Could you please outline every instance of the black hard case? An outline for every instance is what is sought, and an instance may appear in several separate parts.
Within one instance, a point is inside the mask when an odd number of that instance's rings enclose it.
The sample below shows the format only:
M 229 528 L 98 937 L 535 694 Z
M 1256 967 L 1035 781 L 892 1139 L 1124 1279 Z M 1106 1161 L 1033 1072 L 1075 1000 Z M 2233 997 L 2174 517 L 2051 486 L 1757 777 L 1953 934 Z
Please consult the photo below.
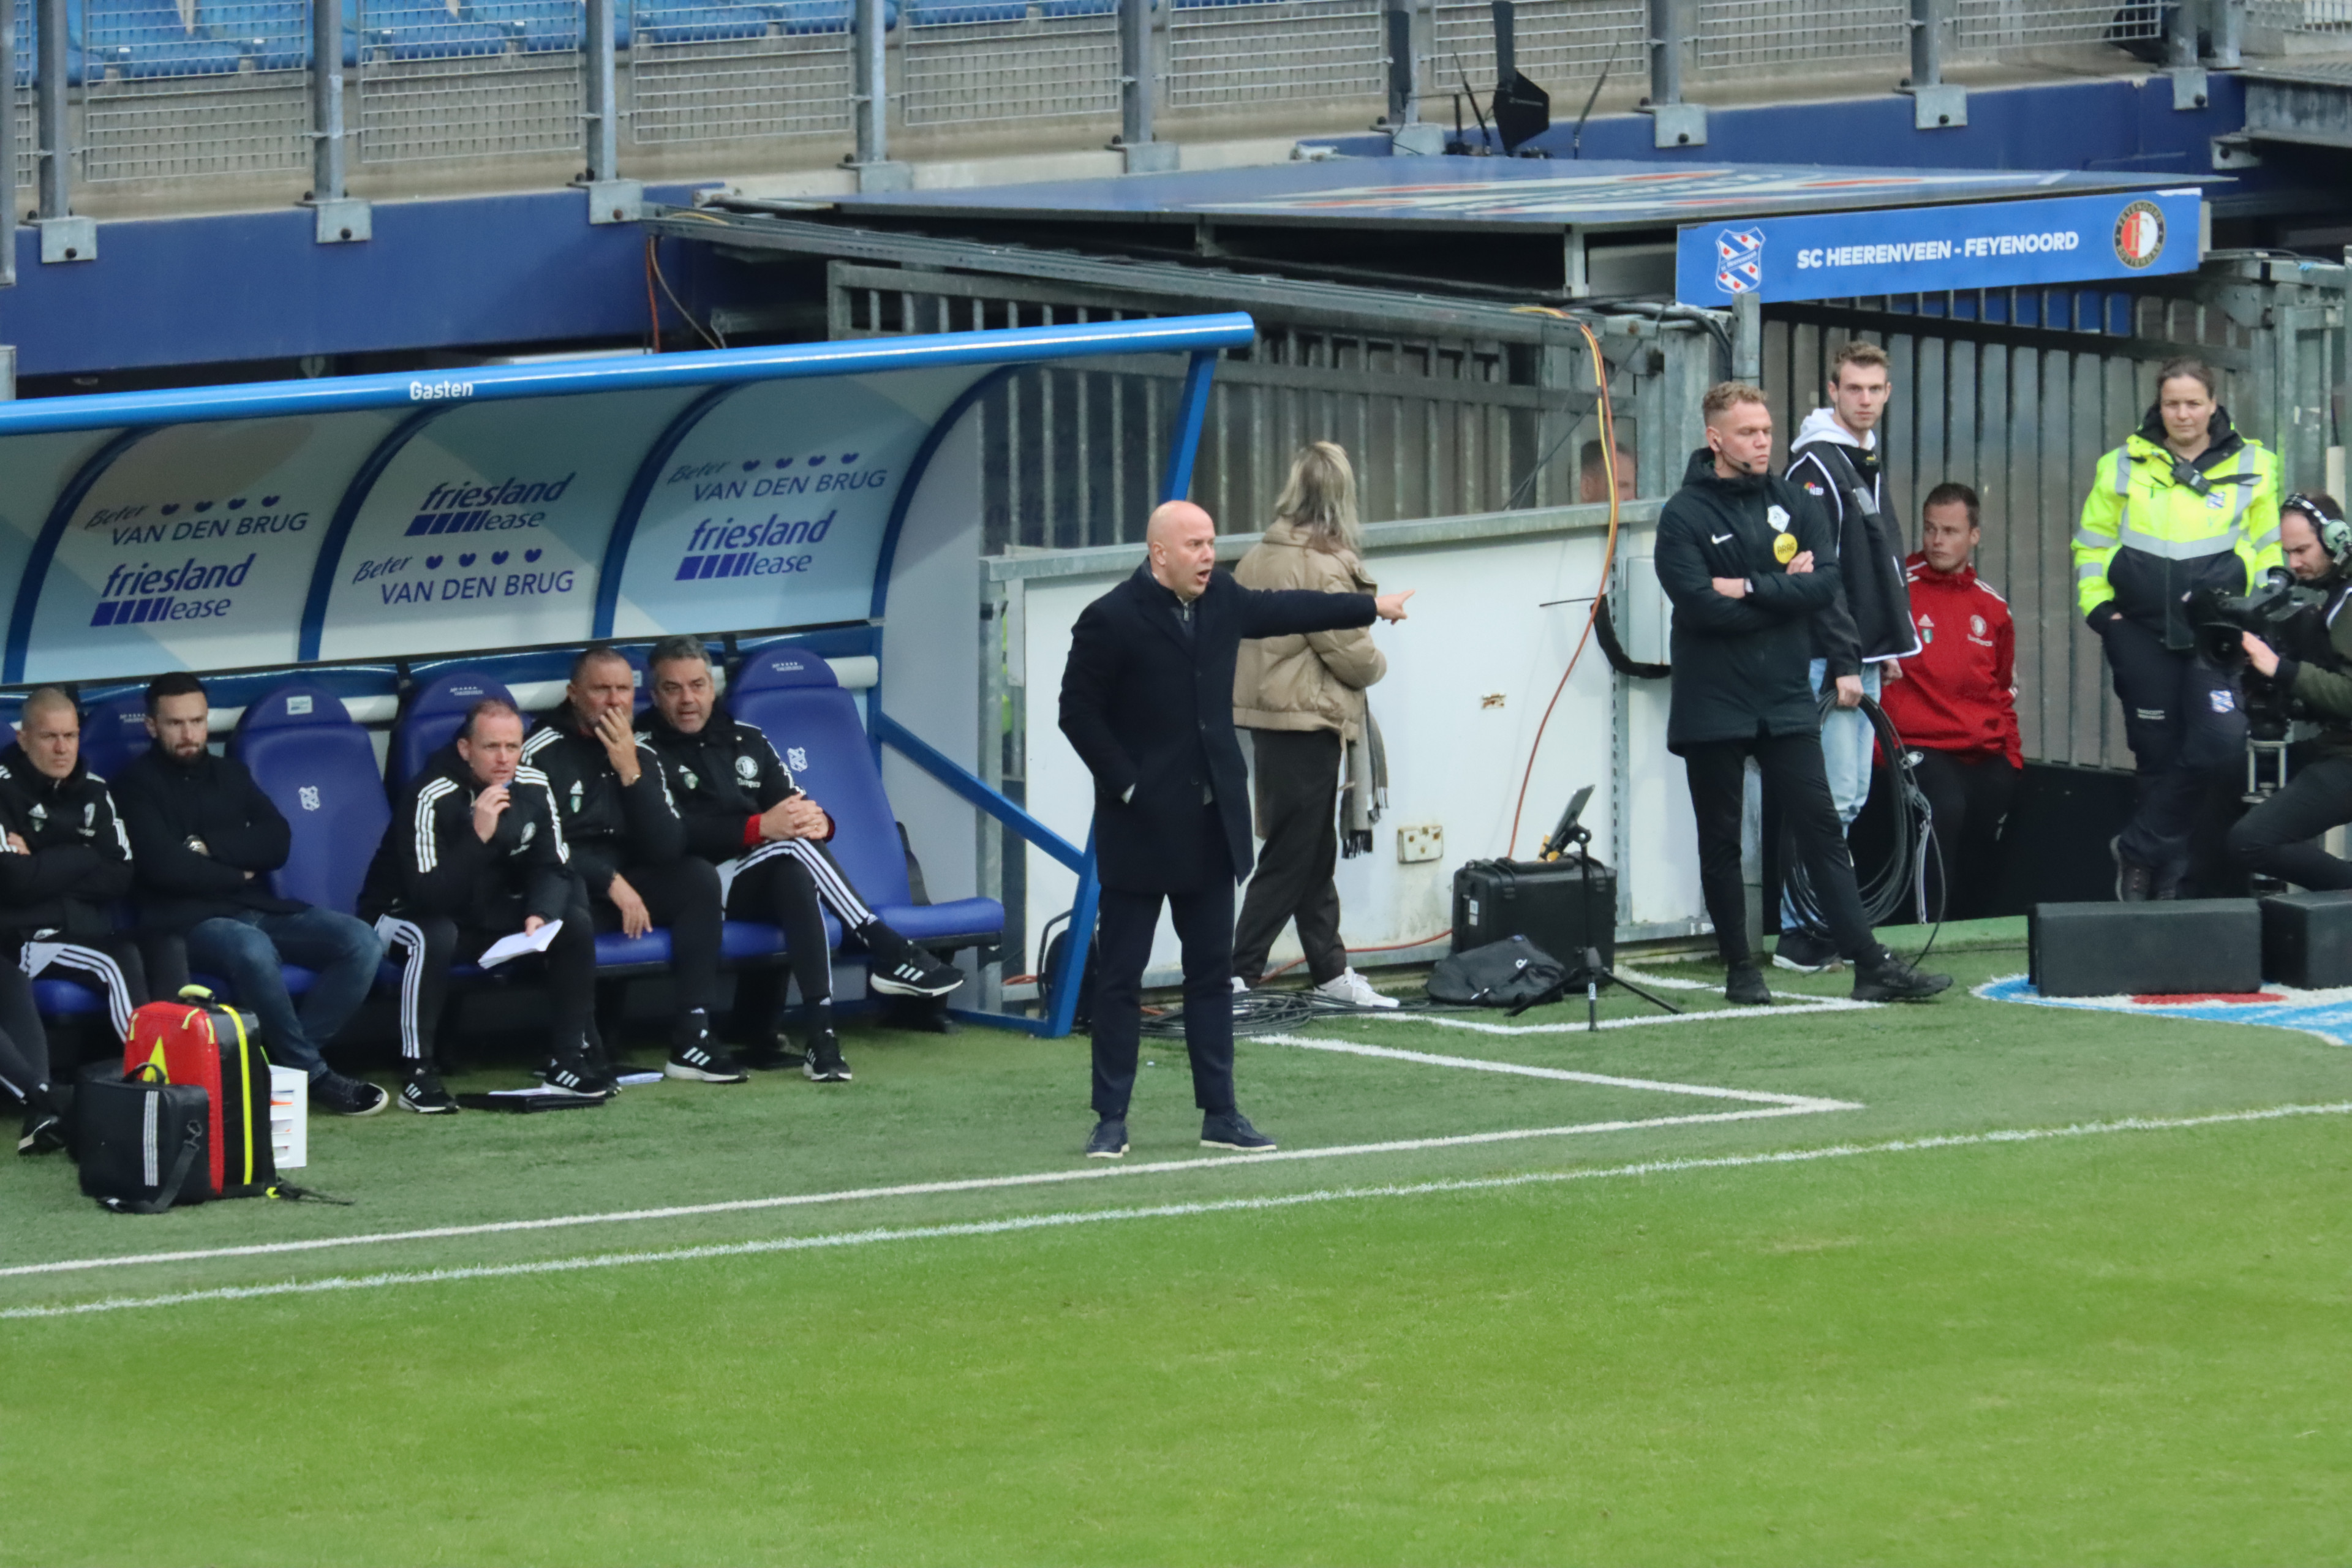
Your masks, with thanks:
M 2046 903 L 2034 906 L 2029 920 L 2030 979 L 2037 990 L 2049 996 L 2092 996 L 2123 994 L 2242 994 L 2259 990 L 2263 977 L 2263 920 L 2254 900 L 2242 899 L 2113 902 Z
M 1604 967 L 1613 963 L 1617 887 L 1614 872 L 1602 863 L 1564 859 L 1556 861 L 1482 860 L 1467 863 L 1457 870 L 1454 880 L 1452 951 L 1458 952 L 1518 935 L 1559 961 L 1580 979 L 1585 947 L 1595 947 Z M 1591 879 L 1589 904 L 1593 930 L 1588 936 L 1585 924 L 1588 874 Z

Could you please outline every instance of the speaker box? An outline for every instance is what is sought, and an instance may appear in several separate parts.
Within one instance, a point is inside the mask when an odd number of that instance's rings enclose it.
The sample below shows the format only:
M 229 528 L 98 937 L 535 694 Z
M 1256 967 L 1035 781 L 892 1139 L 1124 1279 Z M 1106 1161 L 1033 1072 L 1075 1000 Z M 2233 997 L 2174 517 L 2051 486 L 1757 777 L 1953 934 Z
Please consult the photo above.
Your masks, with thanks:
M 2308 990 L 2352 986 L 2352 891 L 2319 891 L 2279 895 L 2261 900 L 2263 972 L 2264 979 Z
M 2029 920 L 2030 977 L 2038 992 L 2052 996 L 2253 992 L 2263 978 L 2263 916 L 2254 900 L 2248 899 L 2038 904 Z

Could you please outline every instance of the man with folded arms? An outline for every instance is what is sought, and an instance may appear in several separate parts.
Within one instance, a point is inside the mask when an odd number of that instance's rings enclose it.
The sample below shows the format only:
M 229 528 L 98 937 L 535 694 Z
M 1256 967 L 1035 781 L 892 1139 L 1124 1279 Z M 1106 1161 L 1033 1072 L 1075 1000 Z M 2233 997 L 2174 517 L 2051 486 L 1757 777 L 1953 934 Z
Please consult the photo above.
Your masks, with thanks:
M 155 679 L 146 689 L 147 726 L 154 743 L 123 770 L 115 787 L 134 854 L 135 884 L 145 929 L 184 940 L 190 967 L 226 978 L 238 1002 L 254 1012 L 271 1060 L 307 1073 L 311 1102 L 344 1116 L 369 1116 L 383 1110 L 389 1097 L 379 1087 L 332 1071 L 321 1052 L 366 1000 L 383 955 L 383 944 L 367 924 L 349 915 L 273 894 L 266 878 L 288 860 L 292 835 L 284 816 L 239 762 L 210 752 L 208 696 L 195 676 L 176 671 Z M 298 1007 L 289 994 L 280 963 L 289 962 L 315 972 L 316 979 Z

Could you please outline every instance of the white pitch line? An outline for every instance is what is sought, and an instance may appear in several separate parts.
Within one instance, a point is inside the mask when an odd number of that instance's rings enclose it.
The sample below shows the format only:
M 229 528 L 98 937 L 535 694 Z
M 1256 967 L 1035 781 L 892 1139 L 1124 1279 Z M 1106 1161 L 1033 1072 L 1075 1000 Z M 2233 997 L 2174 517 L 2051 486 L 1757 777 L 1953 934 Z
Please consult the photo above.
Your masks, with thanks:
M 1769 1007 L 1727 1007 L 1675 1014 L 1654 1014 L 1601 1020 L 1601 1031 L 1630 1028 L 1730 1021 L 1759 1022 L 1813 1014 L 1876 1010 L 1885 1005 L 1827 996 L 1792 1005 L 1775 1005 Z M 1508 1025 L 1458 1018 L 1432 1012 L 1368 1011 L 1345 1015 L 1351 1020 L 1410 1021 L 1496 1036 L 1533 1036 L 1588 1033 L 1590 1026 L 1587 1022 Z
M 1860 1104 L 1820 1098 L 1634 1079 L 1475 1058 L 1445 1056 L 1335 1040 L 1276 1034 L 1251 1037 L 1257 1042 L 1432 1066 L 1618 1088 L 1737 1100 L 1824 1111 L 1864 1109 Z
M 0 1309 L 0 1321 L 64 1318 L 171 1306 L 581 1271 L 618 1267 L 866 1246 L 882 1243 L 993 1236 L 1095 1224 L 1281 1209 L 1333 1203 L 1489 1191 L 1570 1182 L 1809 1163 L 1864 1156 L 2137 1131 L 2167 1131 L 2309 1116 L 2352 1114 L 2352 1101 L 2165 1119 L 2136 1118 L 2050 1129 L 2020 1129 L 1754 1154 L 1654 1161 L 1612 1167 L 1316 1191 L 1308 1193 L 1128 1208 L 1049 1213 L 990 1221 L 868 1230 L 641 1252 L 595 1255 L 518 1263 L 216 1288 L 147 1297 L 114 1297 L 85 1302 Z
M 200 1249 L 61 1260 L 0 1268 L 0 1278 L 71 1272 L 140 1265 L 299 1253 L 334 1248 L 900 1198 L 1006 1189 L 1188 1171 L 1249 1168 L 1291 1162 L 1469 1147 L 1559 1137 L 1778 1118 L 1860 1108 L 1825 1100 L 1748 1110 L 1701 1113 L 1442 1136 L 1402 1141 L 1122 1164 L 1098 1162 L 1066 1170 L 716 1202 L 629 1211 L 575 1215 Z

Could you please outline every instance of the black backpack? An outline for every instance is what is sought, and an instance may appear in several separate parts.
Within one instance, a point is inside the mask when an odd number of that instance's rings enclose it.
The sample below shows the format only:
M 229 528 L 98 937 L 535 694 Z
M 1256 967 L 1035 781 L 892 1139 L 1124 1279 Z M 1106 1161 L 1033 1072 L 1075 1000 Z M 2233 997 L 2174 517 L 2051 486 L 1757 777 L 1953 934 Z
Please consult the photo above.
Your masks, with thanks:
M 1516 935 L 1444 958 L 1435 965 L 1425 985 L 1431 998 L 1444 1004 L 1509 1007 L 1514 1015 L 1560 998 L 1570 978 L 1568 967 L 1528 941 L 1524 935 Z
M 161 1068 L 147 1067 L 126 1078 L 109 1067 L 85 1068 L 75 1095 L 76 1133 L 74 1142 L 83 1193 L 114 1212 L 144 1215 L 163 1214 L 176 1203 L 200 1203 L 210 1195 L 208 1160 L 211 1098 L 205 1087 L 164 1082 Z

